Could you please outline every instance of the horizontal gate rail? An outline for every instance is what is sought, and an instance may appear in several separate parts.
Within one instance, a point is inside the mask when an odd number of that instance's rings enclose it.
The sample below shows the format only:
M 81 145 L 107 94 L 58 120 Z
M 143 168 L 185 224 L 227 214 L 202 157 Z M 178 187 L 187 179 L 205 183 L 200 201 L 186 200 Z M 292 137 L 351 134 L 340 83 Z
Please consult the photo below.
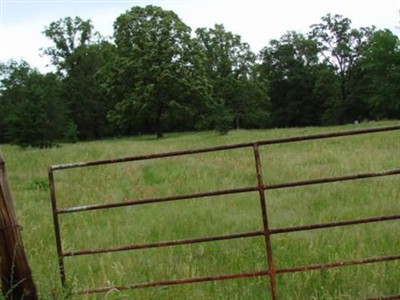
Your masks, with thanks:
M 78 294 L 101 293 L 116 289 L 120 290 L 152 287 L 243 278 L 252 278 L 262 276 L 269 276 L 271 296 L 274 300 L 278 298 L 275 280 L 278 274 L 292 273 L 306 271 L 326 269 L 388 261 L 400 260 L 400 255 L 395 254 L 387 256 L 364 258 L 344 261 L 279 268 L 275 267 L 271 244 L 271 235 L 286 234 L 294 232 L 314 230 L 370 223 L 394 221 L 400 219 L 400 214 L 387 215 L 296 226 L 273 228 L 269 228 L 265 191 L 341 182 L 396 175 L 400 175 L 400 169 L 387 170 L 378 172 L 361 173 L 342 176 L 319 178 L 288 182 L 269 184 L 264 183 L 261 167 L 261 163 L 258 150 L 260 146 L 357 135 L 362 134 L 382 132 L 400 129 L 400 125 L 329 133 L 300 136 L 229 145 L 163 153 L 94 161 L 54 165 L 48 169 L 57 251 L 59 262 L 60 274 L 62 285 L 66 286 L 66 278 L 64 264 L 64 258 L 77 256 L 155 248 L 167 247 L 190 244 L 249 238 L 261 236 L 265 238 L 265 249 L 267 269 L 251 272 L 228 274 L 219 274 L 202 277 L 177 279 L 138 283 L 130 285 L 119 285 L 95 288 L 77 291 Z M 129 206 L 151 204 L 192 199 L 196 199 L 200 202 L 202 198 L 244 193 L 255 193 L 259 194 L 261 215 L 263 222 L 263 229 L 254 231 L 221 235 L 192 238 L 188 239 L 172 240 L 94 249 L 80 249 L 64 251 L 61 242 L 61 233 L 58 215 Z M 61 170 L 128 162 L 171 157 L 236 149 L 241 148 L 253 148 L 255 167 L 257 178 L 257 185 L 253 186 L 195 193 L 191 194 L 141 199 L 133 199 L 117 202 L 58 208 L 55 187 L 54 172 Z M 400 294 L 376 298 L 377 299 L 400 299 Z
M 223 235 L 206 237 L 200 238 L 188 239 L 184 239 L 171 241 L 167 241 L 152 243 L 140 244 L 128 245 L 117 247 L 108 248 L 100 249 L 94 249 L 80 250 L 62 252 L 64 256 L 73 256 L 80 255 L 97 254 L 111 252 L 115 252 L 131 250 L 136 250 L 154 248 L 158 248 L 170 246 L 182 245 L 199 243 L 206 242 L 218 241 L 250 237 L 260 236 L 264 235 L 264 231 L 253 231 L 251 232 L 239 233 L 235 234 Z
M 345 131 L 340 132 L 326 133 L 293 137 L 264 140 L 255 142 L 241 143 L 236 144 L 202 148 L 182 151 L 178 151 L 146 155 L 132 156 L 122 158 L 101 160 L 85 162 L 72 163 L 53 165 L 48 168 L 52 171 L 65 169 L 78 168 L 118 163 L 155 159 L 194 154 L 219 151 L 253 147 L 255 143 L 261 146 L 304 141 L 320 139 L 341 137 L 355 135 L 373 133 L 396 130 L 400 130 L 400 125 L 396 125 L 394 126 L 388 126 Z
M 213 196 L 217 196 L 242 193 L 254 192 L 259 190 L 258 186 L 244 188 L 230 189 L 208 192 L 198 193 L 183 195 L 163 197 L 134 200 L 125 200 L 122 202 L 118 202 L 70 207 L 59 209 L 58 208 L 57 213 L 61 214 L 93 210 L 113 208 L 127 206 L 149 204 L 181 200 L 185 200 L 199 198 L 203 198 Z M 263 190 L 270 190 L 311 185 L 344 181 L 386 176 L 393 175 L 400 175 L 400 169 L 386 171 L 367 173 L 363 173 L 345 176 L 324 178 L 323 178 L 275 184 L 267 185 L 262 185 Z
M 264 231 L 259 230 L 255 231 L 234 234 L 204 237 L 201 238 L 185 239 L 170 241 L 165 241 L 153 243 L 137 244 L 114 247 L 99 249 L 91 249 L 67 251 L 63 251 L 63 256 L 67 257 L 70 256 L 85 255 L 132 250 L 137 250 L 153 248 L 158 248 L 170 246 L 182 245 L 218 241 L 250 237 L 261 236 L 265 234 Z M 277 234 L 311 230 L 345 226 L 350 225 L 354 225 L 368 223 L 380 222 L 400 219 L 400 214 L 388 215 L 383 216 L 349 220 L 343 221 L 331 222 L 299 226 L 276 228 L 269 231 L 270 235 Z
M 193 283 L 207 282 L 212 281 L 218 281 L 231 279 L 248 278 L 253 278 L 261 276 L 265 276 L 269 275 L 267 270 L 263 270 L 261 271 L 232 274 L 225 274 L 193 278 L 185 279 L 167 280 L 152 282 L 143 283 L 128 285 L 118 285 L 110 287 L 98 288 L 84 290 L 77 293 L 81 294 L 102 293 L 107 292 L 111 290 L 122 290 L 143 288 L 156 287 L 174 285 Z
M 269 276 L 270 274 L 268 270 L 259 270 L 261 271 L 242 273 L 218 275 L 185 279 L 167 280 L 128 285 L 119 285 L 108 287 L 90 289 L 79 291 L 79 294 L 101 293 L 113 290 L 122 290 L 144 288 L 165 286 L 183 284 L 205 282 L 231 279 L 248 278 L 252 278 L 262 276 Z M 353 260 L 339 262 L 320 264 L 310 265 L 280 269 L 276 269 L 274 273 L 275 274 L 294 273 L 304 271 L 319 270 L 324 269 L 341 267 L 365 264 L 387 261 L 398 260 L 400 259 L 400 254 L 395 256 L 387 256 L 372 258 Z M 393 295 L 389 297 L 398 297 L 396 298 L 389 298 L 392 299 L 400 299 L 400 295 Z M 379 297 L 378 299 L 387 299 L 384 297 Z
M 306 231 L 310 230 L 328 228 L 345 226 L 349 225 L 353 225 L 378 222 L 394 220 L 400 219 L 400 213 L 395 215 L 389 215 L 374 217 L 355 219 L 344 221 L 331 222 L 300 226 L 286 227 L 278 228 L 270 230 L 270 234 L 276 234 L 293 232 L 300 231 Z
M 277 268 L 276 273 L 291 273 L 303 271 L 317 270 L 324 269 L 347 266 L 365 264 L 379 262 L 395 260 L 399 260 L 400 259 L 400 255 L 393 255 L 391 256 L 385 256 L 370 258 L 350 260 L 346 261 L 321 264 L 316 264 L 303 266 L 286 268 L 282 269 L 278 269 Z

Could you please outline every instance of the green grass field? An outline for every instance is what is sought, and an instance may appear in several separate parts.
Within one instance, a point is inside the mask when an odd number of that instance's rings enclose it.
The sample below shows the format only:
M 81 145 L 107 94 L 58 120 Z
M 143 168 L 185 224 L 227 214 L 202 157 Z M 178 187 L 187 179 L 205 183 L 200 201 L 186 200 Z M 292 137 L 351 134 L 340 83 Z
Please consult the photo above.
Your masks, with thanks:
M 276 138 L 399 124 L 399 122 L 372 122 L 354 125 L 332 127 L 233 131 L 224 137 L 212 132 L 168 134 L 161 140 L 146 136 L 62 145 L 51 149 L 23 149 L 8 145 L 1 146 L 6 165 L 11 191 L 15 200 L 28 258 L 41 299 L 270 299 L 269 277 L 262 277 L 123 291 L 115 291 L 89 296 L 70 295 L 72 290 L 163 280 L 254 271 L 266 269 L 264 237 L 258 237 L 171 247 L 71 257 L 64 258 L 69 288 L 61 289 L 51 209 L 47 169 L 50 165 L 148 154 L 246 142 Z M 258 193 L 241 194 L 91 211 L 59 215 L 64 250 L 97 248 L 261 230 L 262 224 Z M 55 171 L 57 199 L 60 208 L 67 207 L 253 186 L 257 183 L 252 148 L 185 156 L 85 168 Z M 386 170 L 400 169 L 400 131 L 388 132 L 260 147 L 264 180 L 266 184 Z M 400 175 L 346 182 L 266 191 L 270 228 L 285 227 L 400 213 Z M 319 230 L 273 235 L 272 242 L 275 263 L 278 268 L 400 254 L 399 220 L 383 222 Z M 400 293 L 400 261 L 391 261 L 357 266 L 277 275 L 278 299 L 359 299 Z

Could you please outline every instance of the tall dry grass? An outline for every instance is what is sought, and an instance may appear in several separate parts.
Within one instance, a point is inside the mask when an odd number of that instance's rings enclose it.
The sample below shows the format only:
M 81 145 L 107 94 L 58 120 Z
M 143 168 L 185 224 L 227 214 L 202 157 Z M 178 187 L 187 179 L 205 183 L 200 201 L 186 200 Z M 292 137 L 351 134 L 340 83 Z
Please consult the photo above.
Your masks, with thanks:
M 62 145 L 58 148 L 39 150 L 32 149 L 24 150 L 8 145 L 1 146 L 7 165 L 11 189 L 16 200 L 18 216 L 23 227 L 24 240 L 28 256 L 41 299 L 71 299 L 73 290 L 103 286 L 122 285 L 158 280 L 206 276 L 211 274 L 247 272 L 266 269 L 264 242 L 262 237 L 96 255 L 65 258 L 68 289 L 61 289 L 58 269 L 47 176 L 47 167 L 55 164 L 139 155 L 300 135 L 355 129 L 356 125 L 338 127 L 232 131 L 227 137 L 212 132 L 169 134 L 161 141 L 146 136 Z M 59 216 L 64 250 L 95 248 L 224 234 L 263 229 L 257 192 L 234 195 L 66 214 Z M 250 186 L 257 184 L 252 149 L 239 149 L 230 151 L 78 169 L 64 170 L 55 172 L 57 197 L 60 208 L 74 206 Z M 260 147 L 264 179 L 267 184 L 400 168 L 400 132 L 396 131 L 332 139 Z M 266 191 L 270 225 L 274 228 L 400 213 L 400 176 L 389 177 Z M 277 268 L 394 254 L 399 254 L 398 221 L 378 223 L 276 235 L 272 236 L 273 252 Z M 353 299 L 400 293 L 399 262 L 386 262 L 352 267 L 279 275 L 277 285 L 280 299 Z M 111 291 L 106 294 L 76 298 L 106 299 L 269 299 L 268 277 L 251 278 L 128 291 Z M 357 125 L 357 128 L 393 125 L 399 122 L 374 122 Z

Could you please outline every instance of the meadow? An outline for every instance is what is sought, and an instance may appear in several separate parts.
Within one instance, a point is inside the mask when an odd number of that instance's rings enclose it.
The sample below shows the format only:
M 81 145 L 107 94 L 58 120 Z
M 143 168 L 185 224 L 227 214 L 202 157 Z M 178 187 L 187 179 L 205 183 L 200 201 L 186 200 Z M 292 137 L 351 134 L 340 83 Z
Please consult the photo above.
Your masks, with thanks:
M 326 127 L 256 130 L 236 130 L 223 137 L 215 132 L 173 133 L 167 134 L 164 139 L 156 139 L 152 136 L 141 136 L 61 145 L 50 149 L 22 149 L 16 146 L 2 145 L 1 150 L 5 159 L 10 187 L 15 200 L 29 262 L 41 299 L 270 299 L 268 276 L 252 278 L 121 291 L 113 290 L 103 294 L 74 296 L 73 290 L 182 278 L 255 271 L 266 269 L 264 237 L 259 237 L 150 249 L 71 257 L 64 258 L 68 287 L 61 288 L 57 259 L 47 169 L 53 165 L 199 148 L 302 135 L 394 125 L 400 122 L 386 121 Z M 262 223 L 258 193 L 240 194 L 74 213 L 60 215 L 63 249 L 70 250 L 107 247 L 261 230 Z M 187 156 L 56 171 L 55 176 L 57 199 L 60 208 L 252 186 L 257 184 L 252 149 L 237 149 L 224 152 L 205 153 Z M 264 181 L 268 184 L 386 170 L 400 169 L 400 131 L 396 131 L 266 146 L 260 147 Z M 370 217 L 400 213 L 400 175 L 266 191 L 270 227 L 274 228 Z M 398 254 L 400 248 L 399 221 L 383 222 L 283 234 L 271 236 L 276 267 L 280 268 Z M 278 299 L 359 299 L 400 293 L 400 261 L 387 262 L 277 275 Z

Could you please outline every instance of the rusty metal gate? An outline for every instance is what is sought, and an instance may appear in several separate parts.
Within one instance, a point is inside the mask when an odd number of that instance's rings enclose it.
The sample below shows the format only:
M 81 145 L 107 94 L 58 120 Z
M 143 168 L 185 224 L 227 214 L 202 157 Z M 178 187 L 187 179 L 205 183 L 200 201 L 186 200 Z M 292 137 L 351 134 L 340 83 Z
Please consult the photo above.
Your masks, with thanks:
M 285 233 L 337 227 L 366 223 L 381 222 L 400 219 L 400 214 L 385 215 L 373 217 L 297 226 L 274 228 L 269 227 L 268 202 L 265 195 L 267 190 L 282 189 L 294 187 L 357 180 L 383 176 L 400 175 L 400 169 L 385 170 L 378 172 L 361 173 L 342 176 L 330 177 L 273 184 L 266 184 L 263 177 L 259 151 L 260 146 L 340 137 L 381 132 L 395 130 L 399 130 L 400 126 L 387 126 L 385 127 L 373 128 L 284 138 L 221 146 L 164 153 L 77 163 L 54 165 L 48 168 L 57 250 L 61 280 L 63 286 L 67 285 L 64 263 L 64 258 L 102 253 L 154 248 L 244 238 L 263 236 L 265 241 L 265 256 L 267 268 L 264 270 L 244 273 L 224 274 L 213 274 L 203 277 L 166 280 L 127 285 L 100 287 L 77 291 L 81 294 L 100 293 L 109 291 L 114 289 L 121 290 L 183 284 L 191 283 L 263 276 L 269 277 L 270 292 L 272 299 L 278 299 L 278 293 L 276 285 L 276 277 L 281 274 L 373 263 L 378 262 L 400 260 L 400 253 L 388 256 L 373 257 L 335 262 L 280 268 L 275 265 L 272 245 L 271 236 Z M 80 249 L 69 251 L 63 250 L 61 235 L 59 215 L 91 210 L 99 210 L 125 206 L 130 206 L 200 198 L 250 192 L 258 192 L 263 228 L 256 231 L 235 233 L 197 238 L 162 241 L 151 243 L 136 244 L 97 249 Z M 227 151 L 240 148 L 251 148 L 254 156 L 254 167 L 257 178 L 257 184 L 252 186 L 172 196 L 133 200 L 113 203 L 107 203 L 61 208 L 57 207 L 56 191 L 54 173 L 65 169 L 80 168 L 103 165 L 189 155 L 219 151 Z M 375 299 L 400 299 L 400 294 L 380 297 Z

